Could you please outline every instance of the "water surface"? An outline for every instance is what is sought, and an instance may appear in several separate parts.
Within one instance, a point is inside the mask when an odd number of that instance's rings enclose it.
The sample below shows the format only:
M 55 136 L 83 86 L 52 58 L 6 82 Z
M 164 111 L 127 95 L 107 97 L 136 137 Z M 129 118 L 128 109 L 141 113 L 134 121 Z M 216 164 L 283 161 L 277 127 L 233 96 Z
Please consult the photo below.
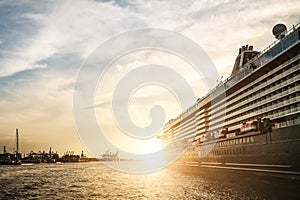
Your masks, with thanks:
M 21 166 L 0 166 L 0 183 L 1 191 L 0 198 L 3 199 L 263 199 L 267 197 L 261 193 L 256 191 L 255 188 L 248 188 L 241 190 L 242 180 L 240 184 L 229 183 L 212 178 L 206 178 L 199 176 L 186 173 L 182 173 L 169 169 L 162 170 L 154 173 L 144 174 L 132 174 L 119 172 L 109 168 L 99 163 L 77 163 L 55 164 L 41 164 Z

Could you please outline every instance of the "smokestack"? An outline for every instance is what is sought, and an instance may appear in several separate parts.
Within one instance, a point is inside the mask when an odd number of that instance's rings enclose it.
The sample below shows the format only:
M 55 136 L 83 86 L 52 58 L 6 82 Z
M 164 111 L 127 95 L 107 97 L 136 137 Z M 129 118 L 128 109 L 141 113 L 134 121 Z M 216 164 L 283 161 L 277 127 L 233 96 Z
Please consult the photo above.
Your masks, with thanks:
M 18 129 L 16 129 L 16 154 L 20 153 L 19 152 L 19 140 Z

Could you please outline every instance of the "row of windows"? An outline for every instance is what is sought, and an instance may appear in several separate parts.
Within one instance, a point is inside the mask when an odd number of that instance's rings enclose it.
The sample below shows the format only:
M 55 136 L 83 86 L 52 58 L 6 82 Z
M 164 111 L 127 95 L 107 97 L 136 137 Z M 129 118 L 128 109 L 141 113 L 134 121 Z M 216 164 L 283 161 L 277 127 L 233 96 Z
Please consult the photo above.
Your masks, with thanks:
M 246 152 L 245 147 L 242 147 L 238 148 L 233 148 L 221 150 L 216 150 L 212 151 L 213 155 L 231 155 L 244 154 Z
M 233 148 L 217 150 L 212 150 L 212 152 L 211 153 L 216 156 L 217 155 L 233 155 L 242 154 L 246 153 L 246 151 L 245 147 L 239 147 L 237 148 Z M 205 150 L 204 151 L 200 151 L 199 154 L 200 157 L 204 157 L 208 155 L 209 152 Z M 192 156 L 197 156 L 197 154 L 195 153 L 193 153 Z
M 277 128 L 283 128 L 289 126 L 296 125 L 300 124 L 300 116 L 299 118 L 288 120 L 282 122 L 276 123 L 274 125 L 275 130 Z
M 216 147 L 223 147 L 231 145 L 241 144 L 250 143 L 250 142 L 252 143 L 254 142 L 254 138 L 252 136 L 250 137 L 239 138 L 232 140 L 231 140 L 220 142 L 216 144 Z

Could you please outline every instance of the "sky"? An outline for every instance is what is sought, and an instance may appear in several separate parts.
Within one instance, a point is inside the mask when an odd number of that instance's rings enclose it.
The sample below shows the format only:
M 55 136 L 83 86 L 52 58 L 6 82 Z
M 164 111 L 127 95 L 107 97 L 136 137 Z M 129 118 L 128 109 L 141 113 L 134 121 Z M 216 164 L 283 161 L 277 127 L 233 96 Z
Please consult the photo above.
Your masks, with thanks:
M 0 146 L 6 145 L 9 152 L 13 150 L 15 138 L 15 129 L 18 128 L 20 133 L 20 149 L 22 153 L 27 153 L 31 150 L 48 150 L 50 146 L 61 154 L 67 151 L 71 150 L 78 154 L 83 150 L 89 152 L 88 148 L 82 141 L 82 136 L 77 130 L 73 110 L 73 102 L 74 86 L 81 67 L 90 54 L 101 44 L 113 36 L 124 32 L 141 28 L 159 28 L 177 32 L 189 38 L 202 47 L 214 63 L 220 75 L 226 78 L 230 75 L 234 61 L 240 47 L 246 44 L 254 45 L 255 49 L 262 50 L 275 40 L 271 31 L 273 26 L 278 23 L 283 23 L 290 27 L 300 21 L 300 1 L 294 0 L 281 1 L 277 0 L 258 1 L 234 0 L 223 1 L 209 0 L 194 1 L 190 0 L 156 1 L 137 0 L 69 1 L 8 1 L 0 1 Z M 115 63 L 102 79 L 105 88 L 98 87 L 95 96 L 95 110 L 98 122 L 105 124 L 108 133 L 115 132 L 116 126 L 112 129 L 113 118 L 107 117 L 111 112 L 105 106 L 105 101 L 111 96 L 111 92 L 123 74 L 136 67 L 149 63 L 154 63 L 172 66 L 194 85 L 201 84 L 198 77 L 194 76 L 187 63 L 175 56 L 162 52 L 143 50 L 121 58 Z M 131 118 L 137 125 L 146 126 L 149 122 L 149 116 L 143 114 L 148 113 L 153 101 L 164 104 L 167 111 L 166 120 L 177 116 L 181 111 L 178 107 L 175 96 L 155 86 L 149 87 L 145 86 L 143 91 L 137 90 L 134 94 L 129 106 Z M 118 135 L 108 134 L 111 141 L 120 137 Z M 196 96 L 201 97 L 206 91 L 195 91 Z M 128 143 L 120 141 L 116 144 L 126 147 Z M 151 149 L 153 144 L 145 144 L 145 149 Z M 106 150 L 105 145 L 101 150 Z

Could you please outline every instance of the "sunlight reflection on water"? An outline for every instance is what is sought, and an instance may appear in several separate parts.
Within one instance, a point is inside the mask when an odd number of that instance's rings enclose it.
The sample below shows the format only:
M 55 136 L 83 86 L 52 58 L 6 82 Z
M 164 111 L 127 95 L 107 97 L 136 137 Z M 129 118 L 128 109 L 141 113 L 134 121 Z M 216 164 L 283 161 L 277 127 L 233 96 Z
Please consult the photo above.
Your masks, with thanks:
M 0 199 L 28 199 L 32 198 L 43 199 L 250 199 L 248 195 L 240 193 L 237 189 L 229 188 L 225 184 L 221 185 L 217 182 L 212 180 L 208 181 L 199 177 L 175 172 L 168 169 L 146 174 L 133 174 L 118 172 L 98 163 L 69 163 L 67 164 L 45 164 L 26 166 L 1 166 L 0 182 L 1 190 Z

